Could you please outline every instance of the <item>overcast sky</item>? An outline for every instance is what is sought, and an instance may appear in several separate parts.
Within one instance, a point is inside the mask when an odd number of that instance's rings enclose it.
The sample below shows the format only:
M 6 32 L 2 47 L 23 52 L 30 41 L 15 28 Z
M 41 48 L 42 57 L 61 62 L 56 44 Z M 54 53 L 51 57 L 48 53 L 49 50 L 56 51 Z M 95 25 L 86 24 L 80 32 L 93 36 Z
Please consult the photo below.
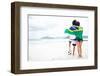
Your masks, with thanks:
M 75 19 L 79 21 L 80 21 L 81 26 L 82 26 L 84 31 L 83 34 L 84 35 L 88 35 L 88 17 L 86 18 L 82 17 L 84 18 L 76 17 L 71 17 L 73 16 L 69 17 L 63 17 L 49 16 L 36 16 L 33 15 L 29 16 L 29 23 L 28 21 L 29 25 L 29 39 L 33 39 L 31 38 L 36 39 L 38 39 L 45 36 L 56 37 L 63 37 L 67 35 L 65 34 L 64 33 L 65 28 L 69 28 L 72 24 L 72 21 Z

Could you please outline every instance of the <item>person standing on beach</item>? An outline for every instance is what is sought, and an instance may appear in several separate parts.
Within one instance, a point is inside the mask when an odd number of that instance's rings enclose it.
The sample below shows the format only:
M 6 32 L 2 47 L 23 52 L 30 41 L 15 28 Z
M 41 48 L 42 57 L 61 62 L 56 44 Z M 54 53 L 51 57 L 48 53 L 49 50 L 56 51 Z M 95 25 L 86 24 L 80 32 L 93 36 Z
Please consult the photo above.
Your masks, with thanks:
M 78 21 L 77 20 L 75 24 L 77 29 L 75 30 L 66 29 L 65 32 L 66 33 L 73 35 L 75 35 L 76 38 L 74 40 L 76 41 L 77 49 L 79 57 L 82 57 L 82 48 L 83 36 L 83 27 L 80 26 L 80 22 Z M 75 51 L 76 50 L 73 50 L 73 56 Z
M 75 39 L 75 35 L 70 35 L 70 33 L 68 37 L 69 39 L 69 48 L 68 55 L 71 55 L 72 54 L 71 49 L 71 43 L 73 46 L 73 51 L 75 51 L 76 43 L 77 42 L 73 39 Z M 77 29 L 76 26 L 76 20 L 73 20 L 72 23 L 72 25 L 69 29 L 72 31 Z M 66 31 L 65 32 L 66 34 Z M 73 54 L 74 56 L 74 53 Z

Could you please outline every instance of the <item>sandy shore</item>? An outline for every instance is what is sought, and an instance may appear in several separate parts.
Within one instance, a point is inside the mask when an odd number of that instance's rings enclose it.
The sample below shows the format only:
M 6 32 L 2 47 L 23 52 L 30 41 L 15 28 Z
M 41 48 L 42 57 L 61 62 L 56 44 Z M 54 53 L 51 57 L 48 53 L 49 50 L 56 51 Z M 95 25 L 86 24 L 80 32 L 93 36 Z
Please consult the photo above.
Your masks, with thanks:
M 74 57 L 73 55 L 68 55 L 68 50 L 69 52 L 68 48 L 69 50 L 68 44 L 68 40 L 64 41 L 31 41 L 29 44 L 29 52 L 28 50 L 29 56 L 28 54 L 29 58 L 28 57 L 29 61 L 48 61 L 61 60 L 76 59 L 80 59 L 78 56 L 77 51 L 77 46 L 76 48 Z M 83 57 L 81 59 L 88 58 L 88 48 L 87 50 L 88 45 L 88 41 L 83 41 L 82 49 L 82 53 Z

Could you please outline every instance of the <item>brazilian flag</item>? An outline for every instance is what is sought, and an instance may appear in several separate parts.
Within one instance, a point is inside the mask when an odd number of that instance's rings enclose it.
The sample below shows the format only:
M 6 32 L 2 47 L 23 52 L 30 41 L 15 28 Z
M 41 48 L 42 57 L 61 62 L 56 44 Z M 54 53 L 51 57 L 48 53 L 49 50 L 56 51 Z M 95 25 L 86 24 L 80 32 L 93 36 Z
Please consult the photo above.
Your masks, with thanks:
M 83 28 L 79 26 L 75 26 L 78 28 L 76 30 L 66 29 L 65 29 L 64 33 L 69 33 L 67 34 L 75 35 L 76 36 L 76 40 L 83 41 L 83 35 L 82 37 L 83 33 Z

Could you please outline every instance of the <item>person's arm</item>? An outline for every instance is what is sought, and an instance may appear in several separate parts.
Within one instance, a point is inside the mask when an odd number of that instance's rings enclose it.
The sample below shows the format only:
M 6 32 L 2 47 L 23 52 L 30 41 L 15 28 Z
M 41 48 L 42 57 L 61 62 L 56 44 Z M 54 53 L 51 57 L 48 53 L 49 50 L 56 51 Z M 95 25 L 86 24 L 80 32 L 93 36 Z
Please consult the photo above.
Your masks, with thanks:
M 78 31 L 82 32 L 83 30 L 83 28 L 82 27 L 78 27 L 78 29 L 72 31 L 75 32 L 80 32 Z
M 82 27 L 78 27 L 78 29 L 74 30 L 66 29 L 65 32 L 66 33 L 73 35 L 74 35 L 78 32 L 83 32 L 83 28 Z
M 74 31 L 69 29 L 66 29 L 65 32 L 66 33 L 73 35 L 75 35 Z

